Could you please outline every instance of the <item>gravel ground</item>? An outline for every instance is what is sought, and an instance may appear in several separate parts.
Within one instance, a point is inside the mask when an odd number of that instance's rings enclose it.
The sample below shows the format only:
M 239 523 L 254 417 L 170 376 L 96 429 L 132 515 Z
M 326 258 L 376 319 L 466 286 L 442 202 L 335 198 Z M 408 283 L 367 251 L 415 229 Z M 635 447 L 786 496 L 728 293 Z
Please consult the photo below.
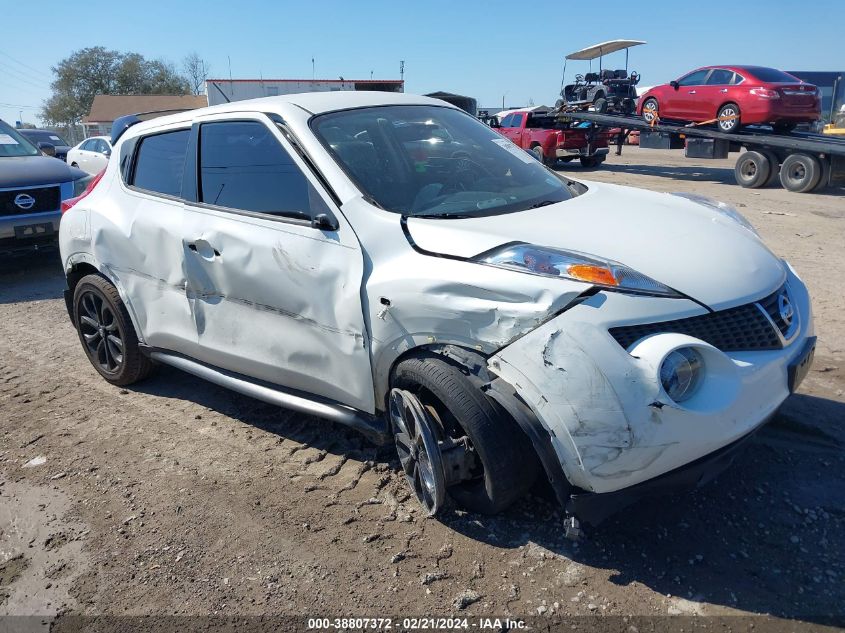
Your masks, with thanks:
M 5 262 L 0 273 L 0 615 L 251 615 L 288 614 L 318 616 L 490 615 L 535 616 L 542 620 L 568 616 L 743 615 L 772 614 L 762 624 L 804 629 L 843 622 L 845 566 L 845 394 L 845 299 L 840 275 L 845 265 L 845 188 L 801 196 L 779 189 L 743 190 L 732 183 L 732 161 L 686 161 L 677 153 L 630 149 L 589 174 L 574 166 L 564 170 L 575 176 L 666 191 L 694 191 L 738 204 L 776 253 L 789 259 L 811 288 L 819 340 L 815 365 L 804 383 L 725 475 L 694 494 L 645 501 L 603 524 L 578 545 L 562 537 L 560 511 L 541 490 L 494 519 L 454 511 L 441 522 L 422 517 L 385 450 L 381 452 L 348 429 L 262 404 L 165 367 L 149 380 L 126 390 L 108 385 L 89 366 L 66 315 L 61 293 L 64 283 L 56 255 Z

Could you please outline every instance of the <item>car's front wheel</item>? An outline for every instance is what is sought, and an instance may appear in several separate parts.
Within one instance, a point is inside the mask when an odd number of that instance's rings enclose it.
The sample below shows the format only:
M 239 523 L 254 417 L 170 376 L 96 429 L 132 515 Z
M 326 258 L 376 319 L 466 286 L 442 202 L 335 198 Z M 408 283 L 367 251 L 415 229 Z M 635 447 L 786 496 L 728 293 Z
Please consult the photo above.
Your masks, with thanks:
M 642 116 L 645 121 L 650 124 L 657 121 L 658 117 L 658 103 L 656 99 L 652 97 L 647 99 L 644 103 L 642 109 Z
M 717 124 L 720 131 L 727 133 L 733 133 L 739 130 L 741 125 L 741 115 L 739 107 L 733 103 L 727 103 L 720 108 L 717 114 Z
M 487 514 L 499 512 L 527 493 L 533 484 L 539 471 L 539 464 L 530 442 L 518 425 L 457 366 L 433 353 L 423 353 L 398 363 L 393 375 L 388 415 L 402 469 L 416 497 L 429 515 L 436 515 L 448 496 L 467 510 Z
M 112 384 L 122 386 L 134 383 L 148 376 L 153 368 L 152 361 L 141 352 L 137 335 L 126 308 L 115 286 L 100 275 L 91 274 L 82 278 L 75 286 L 73 300 L 73 314 L 80 341 L 90 362 L 103 378 Z

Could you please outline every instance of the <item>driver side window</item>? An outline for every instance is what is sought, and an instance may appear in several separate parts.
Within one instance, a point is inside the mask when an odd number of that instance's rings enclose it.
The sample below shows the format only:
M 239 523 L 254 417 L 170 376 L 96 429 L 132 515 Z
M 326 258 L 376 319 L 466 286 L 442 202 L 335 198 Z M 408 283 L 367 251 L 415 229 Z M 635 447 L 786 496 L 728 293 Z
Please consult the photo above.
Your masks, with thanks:
M 679 86 L 695 86 L 704 85 L 706 77 L 710 71 L 708 69 L 704 69 L 689 74 L 682 78 L 678 82 Z

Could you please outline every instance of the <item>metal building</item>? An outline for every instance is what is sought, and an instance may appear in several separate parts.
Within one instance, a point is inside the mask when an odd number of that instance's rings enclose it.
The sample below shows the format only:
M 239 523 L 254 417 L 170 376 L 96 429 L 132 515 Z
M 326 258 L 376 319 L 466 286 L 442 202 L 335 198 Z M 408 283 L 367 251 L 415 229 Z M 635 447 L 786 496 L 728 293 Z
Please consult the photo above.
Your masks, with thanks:
M 263 97 L 306 92 L 339 91 L 347 90 L 364 91 L 404 92 L 404 80 L 360 80 L 339 78 L 341 79 L 210 79 L 205 82 L 209 106 L 228 102 Z

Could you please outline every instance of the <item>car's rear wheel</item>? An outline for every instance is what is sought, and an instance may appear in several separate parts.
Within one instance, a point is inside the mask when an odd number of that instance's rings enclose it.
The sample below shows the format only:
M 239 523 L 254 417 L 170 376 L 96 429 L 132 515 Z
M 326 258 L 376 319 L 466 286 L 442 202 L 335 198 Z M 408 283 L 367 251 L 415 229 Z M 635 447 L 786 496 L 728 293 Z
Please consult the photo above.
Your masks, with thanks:
M 727 133 L 733 133 L 739 131 L 741 124 L 741 115 L 739 106 L 733 103 L 727 103 L 720 108 L 717 114 L 717 125 L 720 131 Z
M 149 375 L 153 368 L 152 361 L 141 352 L 137 336 L 126 308 L 122 301 L 116 288 L 101 275 L 91 274 L 82 278 L 74 288 L 73 314 L 80 341 L 90 362 L 103 378 L 114 385 L 125 386 L 141 380 Z
M 388 406 L 390 423 L 403 471 L 417 499 L 430 516 L 440 511 L 447 494 L 459 505 L 471 511 L 487 514 L 499 512 L 527 493 L 539 472 L 539 464 L 530 442 L 518 425 L 457 366 L 433 353 L 423 353 L 398 363 L 394 372 Z
M 745 151 L 737 160 L 735 167 L 735 178 L 738 184 L 746 188 L 759 188 L 764 186 L 768 182 L 772 167 L 767 157 L 761 153 L 754 151 Z
M 820 181 L 822 169 L 818 160 L 812 156 L 800 153 L 796 153 L 788 156 L 781 165 L 780 178 L 782 186 L 791 192 L 803 193 L 811 191 Z
M 608 108 L 608 102 L 604 97 L 600 97 L 594 100 L 593 107 L 595 112 L 600 113 L 606 113 Z
M 656 121 L 658 117 L 658 103 L 656 99 L 652 97 L 647 99 L 643 104 L 642 113 L 643 119 L 650 124 Z
M 585 168 L 592 169 L 597 167 L 604 162 L 605 158 L 604 156 L 585 156 L 579 158 L 581 165 Z

